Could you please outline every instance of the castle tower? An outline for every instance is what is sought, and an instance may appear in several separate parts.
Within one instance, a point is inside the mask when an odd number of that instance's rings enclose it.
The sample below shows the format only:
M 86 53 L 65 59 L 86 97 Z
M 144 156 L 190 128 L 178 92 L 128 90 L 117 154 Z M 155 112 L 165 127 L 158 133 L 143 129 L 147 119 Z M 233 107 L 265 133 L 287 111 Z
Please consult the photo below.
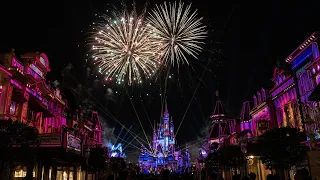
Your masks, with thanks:
M 220 145 L 227 145 L 230 143 L 228 137 L 230 135 L 234 133 L 235 132 L 236 120 L 228 117 L 225 109 L 221 101 L 219 96 L 219 92 L 217 91 L 216 93 L 217 99 L 214 110 L 213 114 L 210 117 L 212 121 L 212 124 L 210 132 L 209 140 L 209 144 L 216 143 Z
M 170 135 L 169 118 L 169 114 L 167 106 L 167 102 L 165 99 L 165 104 L 163 118 L 162 116 L 163 124 L 164 127 L 163 128 L 164 146 L 164 150 L 167 151 L 168 151 L 170 143 Z

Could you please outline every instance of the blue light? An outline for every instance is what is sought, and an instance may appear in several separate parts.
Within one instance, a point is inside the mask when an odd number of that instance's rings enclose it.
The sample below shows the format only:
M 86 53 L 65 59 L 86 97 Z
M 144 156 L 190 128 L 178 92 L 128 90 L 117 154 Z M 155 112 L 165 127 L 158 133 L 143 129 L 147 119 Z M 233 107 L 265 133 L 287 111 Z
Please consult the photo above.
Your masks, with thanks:
M 292 65 L 292 69 L 294 70 L 303 64 L 306 60 L 312 56 L 312 46 L 310 46 L 306 49 L 295 58 L 293 60 L 291 63 Z

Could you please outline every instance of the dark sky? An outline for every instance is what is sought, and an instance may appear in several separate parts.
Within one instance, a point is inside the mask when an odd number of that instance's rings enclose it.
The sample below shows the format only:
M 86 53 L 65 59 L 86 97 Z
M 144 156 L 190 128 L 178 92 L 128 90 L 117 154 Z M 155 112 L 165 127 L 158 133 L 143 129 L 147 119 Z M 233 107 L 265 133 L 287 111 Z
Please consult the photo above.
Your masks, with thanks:
M 223 49 L 223 56 L 213 56 L 202 79 L 201 76 L 211 54 L 205 53 L 201 54 L 198 60 L 192 60 L 194 68 L 182 66 L 179 74 L 175 73 L 172 79 L 168 84 L 167 94 L 170 111 L 174 119 L 176 128 L 183 117 L 196 87 L 200 79 L 203 80 L 191 104 L 177 137 L 181 143 L 195 139 L 204 122 L 213 110 L 214 92 L 218 86 L 222 99 L 230 114 L 235 117 L 239 115 L 242 102 L 251 98 L 256 91 L 262 87 L 273 87 L 270 81 L 273 68 L 277 61 L 282 61 L 293 51 L 313 32 L 320 29 L 319 3 L 315 0 L 311 1 L 300 1 L 296 3 L 275 0 L 267 1 L 252 1 L 256 3 L 240 4 L 229 3 L 226 1 L 210 1 L 198 0 L 193 3 L 193 7 L 198 9 L 200 15 L 204 17 L 204 21 L 210 32 L 206 49 Z M 57 79 L 61 82 L 60 70 L 70 62 L 74 67 L 71 74 L 80 82 L 88 84 L 84 76 L 87 67 L 85 61 L 88 50 L 85 46 L 86 34 L 89 26 L 95 19 L 94 14 L 103 12 L 109 4 L 116 4 L 116 0 L 106 1 L 99 0 L 67 1 L 26 1 L 22 3 L 13 1 L 1 6 L 0 17 L 0 52 L 9 52 L 13 46 L 17 52 L 36 51 L 44 52 L 49 56 L 52 72 L 47 76 L 52 80 Z M 164 86 L 156 83 L 142 88 L 127 88 L 138 115 L 147 133 L 151 134 L 151 128 L 148 117 L 152 120 L 159 120 L 160 110 L 160 101 L 159 88 Z M 98 98 L 106 94 L 108 87 L 123 94 L 115 97 L 115 102 L 101 102 L 107 110 L 114 114 L 120 121 L 128 127 L 135 122 L 135 133 L 139 133 L 143 137 L 139 123 L 125 90 L 110 84 L 103 86 L 99 80 L 96 88 L 92 83 L 91 85 Z M 109 118 L 105 117 L 112 127 L 116 124 Z M 139 0 L 136 5 L 141 9 L 143 1 Z M 155 0 L 150 0 L 149 7 L 153 7 Z M 223 61 L 223 67 L 217 65 L 219 61 Z M 116 125 L 116 133 L 121 129 Z M 90 82 L 96 78 L 91 77 Z M 221 43 L 216 43 L 218 38 Z

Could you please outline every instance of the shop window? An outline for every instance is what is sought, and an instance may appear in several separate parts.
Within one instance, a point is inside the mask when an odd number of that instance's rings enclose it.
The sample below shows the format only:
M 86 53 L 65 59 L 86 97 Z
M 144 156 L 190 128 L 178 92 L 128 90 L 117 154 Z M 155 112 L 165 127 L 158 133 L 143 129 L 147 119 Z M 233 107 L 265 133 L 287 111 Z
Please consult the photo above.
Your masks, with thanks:
M 31 121 L 35 122 L 36 120 L 36 112 L 33 110 L 28 110 L 27 114 L 27 118 L 30 122 Z
M 22 178 L 26 176 L 26 172 L 27 172 L 25 167 L 23 168 L 22 168 L 19 166 L 18 166 L 15 171 L 14 173 L 14 177 L 17 178 Z M 33 177 L 35 177 L 35 171 L 33 171 Z

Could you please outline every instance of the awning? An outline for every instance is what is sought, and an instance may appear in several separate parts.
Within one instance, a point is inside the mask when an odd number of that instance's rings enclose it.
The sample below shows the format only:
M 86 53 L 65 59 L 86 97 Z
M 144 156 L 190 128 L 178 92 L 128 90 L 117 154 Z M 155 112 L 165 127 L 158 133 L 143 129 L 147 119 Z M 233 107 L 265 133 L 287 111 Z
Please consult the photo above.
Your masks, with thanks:
M 309 101 L 320 101 L 320 85 L 319 83 L 313 91 L 308 98 Z

